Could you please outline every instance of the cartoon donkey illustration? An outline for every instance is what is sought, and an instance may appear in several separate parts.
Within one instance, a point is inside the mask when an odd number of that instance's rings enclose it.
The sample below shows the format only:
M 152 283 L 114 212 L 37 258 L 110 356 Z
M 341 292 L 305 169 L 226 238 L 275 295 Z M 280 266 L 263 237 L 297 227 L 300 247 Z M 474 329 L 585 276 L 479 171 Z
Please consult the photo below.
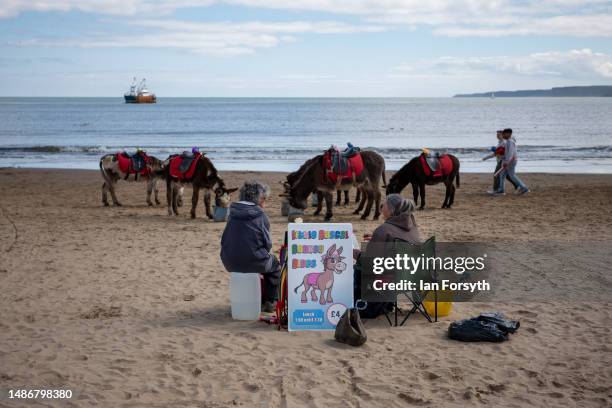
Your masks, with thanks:
M 322 256 L 322 261 L 324 268 L 324 272 L 318 273 L 310 273 L 305 275 L 301 284 L 294 289 L 295 294 L 299 288 L 304 285 L 304 289 L 301 294 L 301 303 L 307 303 L 307 293 L 311 288 L 311 299 L 314 303 L 318 300 L 321 305 L 328 303 L 333 303 L 331 293 L 334 282 L 334 273 L 339 274 L 345 270 L 347 265 L 342 260 L 346 258 L 342 256 L 343 246 L 336 250 L 335 244 L 328 249 L 327 253 Z M 319 299 L 317 299 L 316 289 L 320 291 Z M 324 296 L 327 289 L 327 297 Z

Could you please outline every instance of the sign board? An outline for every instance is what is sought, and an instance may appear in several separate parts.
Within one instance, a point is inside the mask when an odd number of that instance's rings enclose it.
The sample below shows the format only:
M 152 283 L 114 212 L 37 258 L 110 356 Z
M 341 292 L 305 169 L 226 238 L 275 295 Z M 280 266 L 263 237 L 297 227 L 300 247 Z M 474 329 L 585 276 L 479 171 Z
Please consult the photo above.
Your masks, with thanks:
M 340 318 L 346 309 L 353 306 L 353 263 L 352 252 L 354 239 L 351 223 L 290 223 L 288 229 L 288 327 L 289 331 L 308 330 L 334 330 Z

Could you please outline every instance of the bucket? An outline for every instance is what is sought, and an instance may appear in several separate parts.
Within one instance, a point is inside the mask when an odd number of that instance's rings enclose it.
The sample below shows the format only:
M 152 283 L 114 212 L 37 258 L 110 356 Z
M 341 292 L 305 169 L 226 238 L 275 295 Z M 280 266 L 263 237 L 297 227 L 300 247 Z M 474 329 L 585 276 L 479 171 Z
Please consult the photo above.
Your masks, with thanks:
M 311 206 L 313 207 L 317 207 L 319 203 L 318 196 L 316 192 L 311 194 Z
M 290 222 L 294 222 L 296 218 L 302 217 L 304 214 L 304 210 L 298 209 L 293 207 L 289 205 L 288 220 Z
M 449 301 L 452 299 L 452 292 L 446 291 L 438 293 L 438 299 L 444 299 L 444 301 L 437 301 L 437 313 L 438 317 L 442 317 L 447 316 L 451 313 L 453 301 Z M 427 296 L 423 303 L 424 308 L 431 317 L 435 316 L 435 308 L 434 295 L 431 291 Z
M 287 199 L 284 199 L 281 204 L 281 215 L 283 216 L 287 216 L 289 215 L 289 211 L 290 205 Z
M 244 273 L 230 272 L 230 291 L 231 313 L 233 319 L 249 321 L 258 320 L 260 316 L 261 308 L 261 285 L 259 273 Z
M 214 206 L 213 219 L 216 222 L 223 222 L 227 221 L 228 216 L 229 212 L 229 208 L 225 207 L 222 207 Z

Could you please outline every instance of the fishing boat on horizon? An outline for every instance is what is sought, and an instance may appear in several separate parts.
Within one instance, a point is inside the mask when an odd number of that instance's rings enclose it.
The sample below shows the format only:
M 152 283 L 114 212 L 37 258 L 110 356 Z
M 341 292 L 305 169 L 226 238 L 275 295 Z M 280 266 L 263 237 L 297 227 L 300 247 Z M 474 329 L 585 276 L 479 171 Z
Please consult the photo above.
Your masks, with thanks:
M 124 94 L 125 103 L 156 103 L 156 95 L 148 90 L 146 87 L 146 81 L 144 77 L 136 87 L 137 80 L 134 76 L 132 85 L 130 86 L 130 90 Z

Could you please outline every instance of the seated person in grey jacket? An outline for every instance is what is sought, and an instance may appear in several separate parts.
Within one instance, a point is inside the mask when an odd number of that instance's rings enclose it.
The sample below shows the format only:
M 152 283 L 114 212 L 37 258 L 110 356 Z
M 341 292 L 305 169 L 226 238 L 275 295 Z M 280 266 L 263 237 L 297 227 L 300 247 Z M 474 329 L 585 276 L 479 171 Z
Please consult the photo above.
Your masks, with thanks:
M 354 267 L 354 299 L 360 299 L 362 294 L 361 287 L 362 275 L 362 255 L 370 259 L 377 257 L 392 257 L 396 254 L 394 242 L 397 238 L 415 244 L 420 244 L 421 240 L 418 226 L 413 215 L 414 207 L 413 201 L 405 198 L 398 194 L 389 194 L 380 208 L 385 222 L 375 229 L 363 255 L 359 249 L 353 249 L 353 255 L 357 262 Z M 392 311 L 393 303 L 387 302 L 368 302 L 367 306 L 359 312 L 362 318 L 375 318 L 386 311 Z
M 275 310 L 275 302 L 277 298 L 277 290 L 280 274 L 280 265 L 275 256 L 270 253 L 272 246 L 269 221 L 263 209 L 270 192 L 269 187 L 256 181 L 247 181 L 240 189 L 240 202 L 230 204 L 229 217 L 221 241 L 221 249 L 220 256 L 224 266 L 228 272 L 257 273 L 263 275 L 262 311 L 271 312 Z

